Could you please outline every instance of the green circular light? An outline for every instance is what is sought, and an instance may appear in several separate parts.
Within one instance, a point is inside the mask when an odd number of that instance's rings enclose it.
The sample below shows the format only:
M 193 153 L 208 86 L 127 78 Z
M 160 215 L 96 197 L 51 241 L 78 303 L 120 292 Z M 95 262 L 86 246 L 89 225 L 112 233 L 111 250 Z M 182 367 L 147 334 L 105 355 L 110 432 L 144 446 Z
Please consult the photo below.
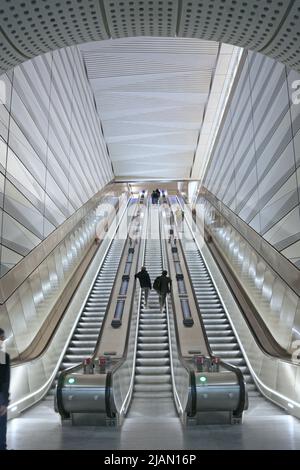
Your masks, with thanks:
M 71 378 L 68 379 L 68 383 L 71 384 L 75 383 L 75 379 L 71 377 Z
M 207 381 L 207 377 L 203 376 L 201 376 L 200 375 L 199 380 L 201 383 L 205 383 Z

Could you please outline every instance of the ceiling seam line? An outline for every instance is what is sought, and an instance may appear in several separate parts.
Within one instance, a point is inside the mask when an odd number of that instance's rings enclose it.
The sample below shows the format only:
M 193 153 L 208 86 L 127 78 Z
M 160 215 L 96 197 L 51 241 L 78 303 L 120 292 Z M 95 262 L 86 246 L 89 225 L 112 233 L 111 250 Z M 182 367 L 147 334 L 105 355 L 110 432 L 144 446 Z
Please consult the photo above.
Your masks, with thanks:
M 180 23 L 181 21 L 182 12 L 183 8 L 182 0 L 178 0 L 178 10 L 177 15 L 176 32 L 176 36 L 178 37 Z
M 295 3 L 295 0 L 290 0 L 289 6 L 288 6 L 286 11 L 281 20 L 275 32 L 272 36 L 270 40 L 260 49 L 256 50 L 258 51 L 256 52 L 263 53 L 264 50 L 269 47 L 276 37 L 282 28 L 282 27 L 288 16 Z
M 28 56 L 25 54 L 20 50 L 16 47 L 4 31 L 2 27 L 0 25 L 0 32 L 12 48 L 19 54 L 26 59 L 31 59 L 31 56 Z
M 101 11 L 104 27 L 109 38 L 112 39 L 112 35 L 110 31 L 109 24 L 107 18 L 104 2 L 103 0 L 99 0 L 100 11 Z

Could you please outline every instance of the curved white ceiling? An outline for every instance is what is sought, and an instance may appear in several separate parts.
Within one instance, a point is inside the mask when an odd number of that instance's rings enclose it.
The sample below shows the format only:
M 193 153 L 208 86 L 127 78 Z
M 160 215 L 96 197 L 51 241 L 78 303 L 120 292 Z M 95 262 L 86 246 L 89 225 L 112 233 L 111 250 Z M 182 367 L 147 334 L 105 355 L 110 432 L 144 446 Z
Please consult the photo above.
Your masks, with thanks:
M 85 63 L 89 80 L 93 89 L 99 115 L 116 177 L 141 178 L 188 178 L 191 174 L 199 138 L 206 123 L 204 117 L 211 121 L 213 108 L 210 113 L 206 113 L 211 90 L 214 90 L 213 102 L 218 103 L 217 93 L 221 93 L 224 77 L 228 68 L 233 48 L 231 45 L 224 48 L 221 55 L 219 44 L 215 42 L 196 39 L 142 37 L 94 42 L 80 46 Z
M 191 39 L 147 38 L 130 38 L 111 41 L 103 41 L 86 45 L 81 47 L 89 79 L 93 89 L 106 140 L 116 176 L 153 177 L 189 177 L 199 133 L 203 120 L 203 113 L 208 100 L 210 85 L 218 54 L 218 43 Z

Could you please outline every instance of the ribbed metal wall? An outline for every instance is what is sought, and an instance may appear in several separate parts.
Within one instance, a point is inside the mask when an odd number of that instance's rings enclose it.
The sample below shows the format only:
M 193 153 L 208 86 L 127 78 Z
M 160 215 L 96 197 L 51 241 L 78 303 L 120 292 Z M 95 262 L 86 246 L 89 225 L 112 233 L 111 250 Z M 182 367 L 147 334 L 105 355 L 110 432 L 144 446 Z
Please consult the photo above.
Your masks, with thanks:
M 27 62 L 0 77 L 1 86 L 0 119 L 0 195 L 1 277 L 25 256 L 63 222 L 112 179 L 112 171 L 93 97 L 86 75 L 81 55 L 76 46 L 49 53 Z
M 220 133 L 209 165 L 203 183 L 211 192 L 261 235 L 280 252 L 300 268 L 300 104 L 294 104 L 293 93 L 297 99 L 297 92 L 292 86 L 293 82 L 300 79 L 300 75 L 277 62 L 261 55 L 249 52 L 240 77 L 223 127 Z

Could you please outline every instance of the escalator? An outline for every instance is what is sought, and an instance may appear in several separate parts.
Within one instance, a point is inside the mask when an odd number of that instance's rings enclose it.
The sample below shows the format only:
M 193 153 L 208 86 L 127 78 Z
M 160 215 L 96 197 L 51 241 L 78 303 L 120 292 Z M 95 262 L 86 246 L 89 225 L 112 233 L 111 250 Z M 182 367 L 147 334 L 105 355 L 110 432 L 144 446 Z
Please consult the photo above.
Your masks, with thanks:
M 223 361 L 239 368 L 243 374 L 249 396 L 257 396 L 258 392 L 234 332 L 216 288 L 196 243 L 193 237 L 187 236 L 191 234 L 189 227 L 184 221 L 184 230 L 180 231 L 182 236 L 181 240 L 187 267 L 193 287 L 196 301 L 198 305 L 208 342 L 213 355 L 219 357 Z M 178 205 L 178 201 L 177 197 L 170 197 L 169 200 L 172 207 L 172 204 Z M 180 228 L 183 229 L 183 224 Z
M 63 360 L 60 370 L 75 366 L 77 364 L 82 362 L 86 357 L 91 357 L 94 352 L 108 304 L 120 261 L 124 244 L 124 240 L 114 240 L 111 245 L 86 302 L 81 315 Z
M 247 386 L 247 391 L 256 394 L 256 388 L 237 340 L 224 308 L 201 255 L 195 243 L 193 244 L 189 241 L 186 245 L 183 240 L 183 244 L 185 251 L 185 256 L 200 311 L 210 347 L 214 355 L 219 357 L 224 361 L 235 366 L 239 367 L 243 374 L 245 382 Z
M 93 285 L 88 295 L 78 321 L 55 378 L 50 390 L 49 395 L 53 395 L 56 387 L 58 378 L 61 372 L 82 363 L 85 358 L 90 358 L 94 353 L 100 333 L 104 318 L 108 308 L 111 294 L 121 259 L 125 242 L 123 238 L 119 239 L 115 238 L 111 243 L 108 249 L 103 262 L 99 270 Z M 135 200 L 131 199 L 128 207 L 135 203 Z
M 173 398 L 172 381 L 170 363 L 169 336 L 166 307 L 161 313 L 158 294 L 152 289 L 149 294 L 147 310 L 144 306 L 144 298 L 141 299 L 138 329 L 136 359 L 133 392 L 129 413 L 124 425 L 127 430 L 134 424 L 137 418 L 157 423 L 164 420 L 167 415 L 171 420 L 175 418 L 174 426 L 179 426 L 179 421 L 175 407 Z M 150 211 L 150 222 L 147 229 L 147 238 L 145 242 L 144 263 L 149 273 L 152 283 L 157 276 L 161 275 L 163 268 L 163 259 L 160 235 L 159 206 L 151 206 Z M 169 311 L 172 303 L 167 299 Z
M 148 309 L 144 308 L 144 298 L 142 301 L 139 324 L 138 337 L 137 356 L 135 374 L 134 393 L 133 398 L 145 398 L 149 399 L 168 398 L 172 398 L 172 391 L 170 369 L 169 347 L 166 311 L 160 313 L 159 299 L 157 293 L 152 289 L 150 292 L 148 302 Z M 160 276 L 163 268 L 160 241 L 155 239 L 147 239 L 145 250 L 145 265 L 153 282 L 156 277 Z M 159 230 L 158 221 L 158 207 L 156 217 L 152 218 L 157 226 L 157 230 Z

